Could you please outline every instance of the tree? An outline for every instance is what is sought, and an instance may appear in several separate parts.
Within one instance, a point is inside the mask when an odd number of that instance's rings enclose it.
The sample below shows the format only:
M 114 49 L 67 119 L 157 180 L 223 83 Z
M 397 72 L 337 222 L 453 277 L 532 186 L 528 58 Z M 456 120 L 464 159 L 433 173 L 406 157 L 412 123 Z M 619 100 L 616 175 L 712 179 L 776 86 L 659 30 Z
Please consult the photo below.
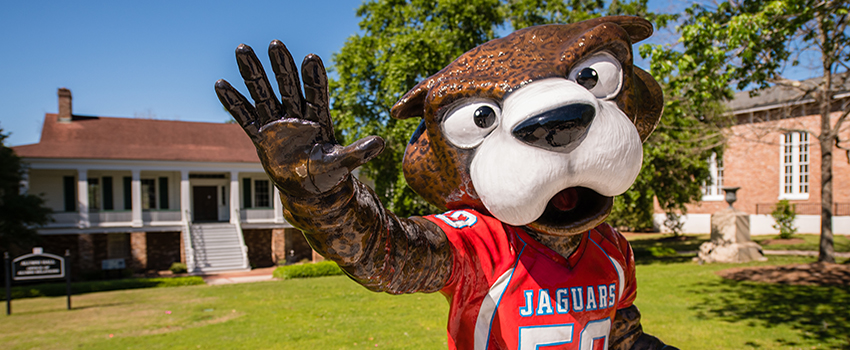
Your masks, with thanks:
M 754 86 L 753 94 L 772 86 L 794 89 L 814 100 L 819 110 L 820 130 L 780 130 L 805 132 L 818 138 L 821 154 L 821 232 L 819 262 L 834 262 L 834 251 L 832 225 L 833 195 L 833 147 L 848 150 L 847 141 L 841 139 L 839 133 L 850 112 L 849 106 L 834 106 L 834 96 L 847 82 L 850 57 L 850 33 L 848 29 L 848 2 L 841 0 L 777 0 L 769 1 L 745 0 L 723 2 L 712 8 L 697 4 L 689 9 L 685 20 L 680 29 L 683 51 L 675 52 L 655 47 L 651 54 L 666 58 L 676 58 L 687 62 L 698 71 L 697 78 L 715 81 L 700 87 L 699 94 L 713 95 L 712 91 L 720 90 L 733 84 L 739 91 Z M 787 72 L 812 56 L 821 79 L 801 81 L 787 78 Z M 838 110 L 837 117 L 830 117 L 834 110 Z
M 396 101 L 419 81 L 437 72 L 465 51 L 496 37 L 496 31 L 508 25 L 514 29 L 546 23 L 569 23 L 609 14 L 630 14 L 643 15 L 657 23 L 669 20 L 671 16 L 657 16 L 646 11 L 646 0 L 640 0 L 624 3 L 614 0 L 606 10 L 604 1 L 594 0 L 550 1 L 546 0 L 370 0 L 357 9 L 362 33 L 351 36 L 340 51 L 334 55 L 332 71 L 336 73 L 330 84 L 333 117 L 339 140 L 349 143 L 368 135 L 381 135 L 387 143 L 383 154 L 363 166 L 362 171 L 375 181 L 375 190 L 387 207 L 400 216 L 431 214 L 437 210 L 417 196 L 406 184 L 401 169 L 402 160 L 407 141 L 420 121 L 413 119 L 395 120 L 390 117 L 389 110 Z
M 36 226 L 43 225 L 49 222 L 51 209 L 44 207 L 44 200 L 38 196 L 20 193 L 20 184 L 24 174 L 21 161 L 11 148 L 5 146 L 4 141 L 8 136 L 0 130 L 0 249 L 7 252 L 11 249 L 19 249 L 23 246 L 37 241 Z

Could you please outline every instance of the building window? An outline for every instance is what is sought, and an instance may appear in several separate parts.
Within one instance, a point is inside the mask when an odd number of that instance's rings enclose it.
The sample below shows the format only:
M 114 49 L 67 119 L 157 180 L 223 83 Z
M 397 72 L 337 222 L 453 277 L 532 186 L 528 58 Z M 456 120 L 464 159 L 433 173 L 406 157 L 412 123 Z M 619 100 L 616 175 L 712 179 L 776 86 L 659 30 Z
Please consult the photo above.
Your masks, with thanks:
M 254 183 L 255 203 L 255 207 L 262 208 L 266 208 L 270 207 L 270 191 L 269 180 L 255 180 Z
M 154 179 L 141 179 L 141 183 L 142 209 L 145 210 L 156 209 L 156 188 Z
M 810 153 L 809 136 L 807 133 L 795 132 L 790 132 L 782 135 L 781 150 L 781 178 L 780 199 L 808 199 L 809 191 L 809 157 Z
M 724 200 L 724 195 L 722 191 L 724 179 L 724 167 L 722 158 L 717 157 L 716 153 L 712 153 L 711 157 L 706 161 L 708 161 L 711 178 L 709 182 L 703 185 L 703 194 L 702 201 L 720 201 Z
M 88 192 L 89 210 L 97 210 L 101 209 L 101 195 L 99 179 L 97 178 L 87 178 L 88 184 Z

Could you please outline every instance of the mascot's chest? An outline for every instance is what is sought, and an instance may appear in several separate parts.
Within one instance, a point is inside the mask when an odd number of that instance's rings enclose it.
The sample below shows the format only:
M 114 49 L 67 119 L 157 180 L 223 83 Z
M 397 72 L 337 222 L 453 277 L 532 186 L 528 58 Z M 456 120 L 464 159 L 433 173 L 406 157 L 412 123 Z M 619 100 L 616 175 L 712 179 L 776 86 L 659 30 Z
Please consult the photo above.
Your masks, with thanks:
M 595 345 L 606 349 L 610 326 L 622 297 L 624 284 L 623 266 L 626 262 L 617 249 L 594 230 L 587 234 L 576 252 L 567 260 L 514 227 L 488 222 L 487 218 L 481 215 L 465 215 L 466 211 L 455 211 L 436 217 L 451 227 L 450 238 L 457 249 L 470 248 L 459 253 L 455 261 L 467 267 L 443 291 L 451 300 L 449 323 L 450 338 L 454 349 L 536 349 L 540 346 L 569 349 L 593 349 Z M 481 223 L 467 219 L 476 216 Z

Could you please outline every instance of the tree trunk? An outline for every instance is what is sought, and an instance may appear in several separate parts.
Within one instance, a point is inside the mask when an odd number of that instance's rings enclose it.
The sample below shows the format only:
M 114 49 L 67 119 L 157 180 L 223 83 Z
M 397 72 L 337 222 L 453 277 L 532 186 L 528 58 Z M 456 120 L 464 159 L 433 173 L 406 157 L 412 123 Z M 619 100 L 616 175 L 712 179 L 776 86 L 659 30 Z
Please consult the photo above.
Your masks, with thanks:
M 820 134 L 818 138 L 821 152 L 821 232 L 818 262 L 835 263 L 834 252 L 834 241 L 832 228 L 833 204 L 833 170 L 832 163 L 833 145 L 837 136 L 833 136 L 830 114 L 830 105 L 832 97 L 831 71 L 826 64 L 823 89 L 819 97 L 820 106 L 821 122 Z
M 832 146 L 835 141 L 826 140 L 828 137 L 821 137 L 820 146 L 822 154 L 821 161 L 821 232 L 818 261 L 834 263 L 834 245 L 832 227 L 833 194 L 832 153 Z M 826 118 L 828 124 L 828 112 Z

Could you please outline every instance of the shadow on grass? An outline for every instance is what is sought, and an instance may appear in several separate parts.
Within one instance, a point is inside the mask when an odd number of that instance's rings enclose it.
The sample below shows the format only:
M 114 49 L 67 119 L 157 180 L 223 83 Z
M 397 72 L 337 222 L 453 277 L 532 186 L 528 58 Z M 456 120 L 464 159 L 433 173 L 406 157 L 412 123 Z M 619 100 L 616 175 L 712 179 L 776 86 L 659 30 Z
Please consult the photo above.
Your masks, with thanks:
M 655 263 L 668 264 L 679 263 L 691 261 L 696 255 L 694 254 L 680 254 L 677 252 L 688 251 L 698 251 L 700 245 L 708 240 L 707 236 L 680 236 L 676 237 L 670 236 L 665 236 L 658 238 L 640 239 L 629 240 L 634 252 L 635 261 L 637 265 L 657 264 Z
M 700 318 L 717 318 L 730 322 L 741 322 L 746 325 L 760 323 L 769 328 L 778 325 L 785 325 L 801 332 L 803 338 L 827 345 L 827 348 L 850 349 L 850 312 L 846 309 L 850 302 L 850 292 L 839 286 L 804 286 L 732 281 L 724 279 L 718 282 L 698 284 L 692 291 L 695 295 L 701 295 L 704 300 L 692 308 Z M 787 339 L 774 339 L 785 346 L 799 346 L 794 341 Z
M 132 289 L 184 286 L 204 284 L 203 278 L 196 276 L 188 277 L 158 278 L 139 278 L 99 281 L 73 282 L 71 288 L 74 295 L 97 292 Z M 66 284 L 61 282 L 59 283 L 52 283 L 25 285 L 12 287 L 12 300 L 16 299 L 49 296 L 62 296 L 66 295 Z M 5 293 L 0 298 L 5 301 Z

